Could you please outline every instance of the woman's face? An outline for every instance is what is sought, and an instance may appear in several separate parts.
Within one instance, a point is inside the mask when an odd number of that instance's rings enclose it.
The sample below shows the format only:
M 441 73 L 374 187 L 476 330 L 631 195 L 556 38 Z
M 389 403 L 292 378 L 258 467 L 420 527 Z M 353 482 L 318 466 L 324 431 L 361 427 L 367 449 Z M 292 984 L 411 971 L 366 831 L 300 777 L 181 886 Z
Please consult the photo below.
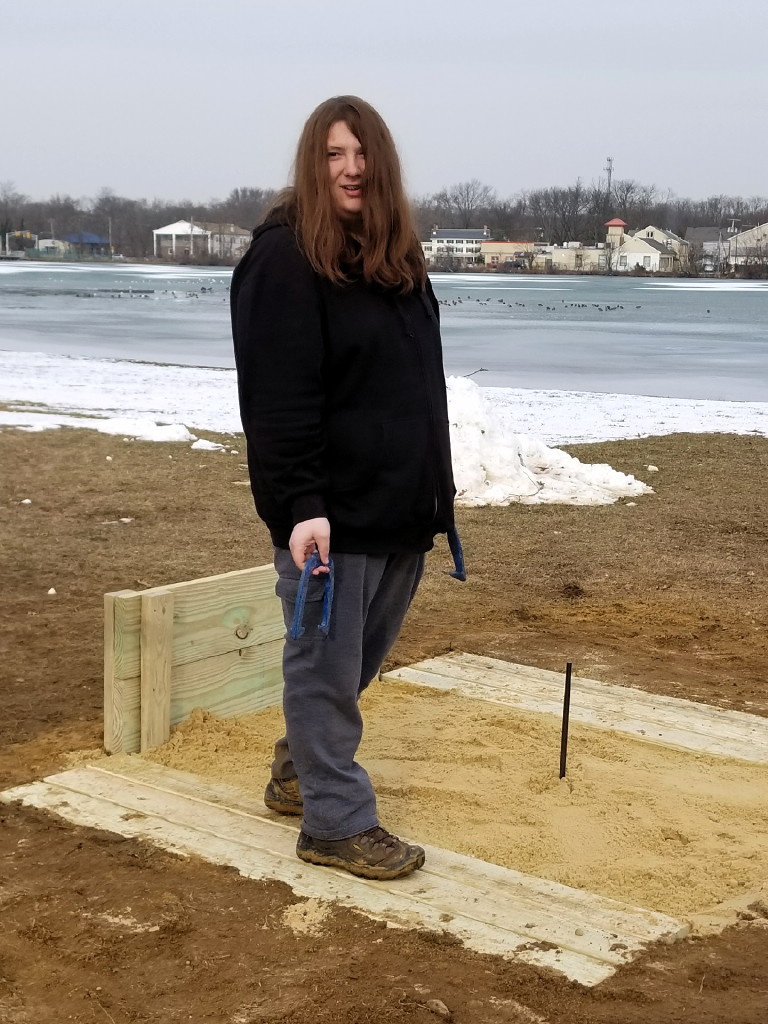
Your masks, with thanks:
M 362 208 L 362 177 L 365 166 L 365 157 L 360 143 L 344 121 L 337 121 L 330 129 L 327 143 L 328 165 L 333 198 L 337 211 L 343 216 L 358 214 Z

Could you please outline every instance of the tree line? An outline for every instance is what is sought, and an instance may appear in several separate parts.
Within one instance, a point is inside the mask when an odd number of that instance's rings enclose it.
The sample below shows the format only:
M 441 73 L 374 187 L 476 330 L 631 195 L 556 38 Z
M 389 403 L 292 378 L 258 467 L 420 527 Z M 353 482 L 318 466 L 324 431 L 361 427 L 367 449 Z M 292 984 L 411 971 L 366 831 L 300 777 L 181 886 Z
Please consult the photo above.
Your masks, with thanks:
M 688 227 L 715 226 L 726 231 L 733 226 L 739 230 L 768 221 L 768 198 L 719 195 L 697 200 L 683 197 L 631 179 L 616 180 L 609 187 L 603 181 L 587 185 L 578 180 L 573 184 L 523 191 L 505 199 L 493 187 L 474 178 L 426 195 L 412 197 L 412 207 L 420 238 L 427 239 L 432 228 L 488 228 L 492 238 L 562 244 L 576 240 L 589 245 L 605 239 L 604 221 L 619 216 L 633 230 L 652 224 L 683 236 Z M 276 194 L 274 189 L 247 186 L 234 188 L 226 198 L 201 203 L 188 200 L 172 201 L 127 198 L 105 187 L 93 198 L 56 194 L 45 200 L 30 199 L 9 183 L 0 184 L 0 234 L 26 231 L 41 237 L 59 238 L 86 231 L 112 240 L 114 250 L 132 258 L 152 257 L 153 248 L 152 230 L 178 220 L 233 224 L 250 229 L 260 222 Z

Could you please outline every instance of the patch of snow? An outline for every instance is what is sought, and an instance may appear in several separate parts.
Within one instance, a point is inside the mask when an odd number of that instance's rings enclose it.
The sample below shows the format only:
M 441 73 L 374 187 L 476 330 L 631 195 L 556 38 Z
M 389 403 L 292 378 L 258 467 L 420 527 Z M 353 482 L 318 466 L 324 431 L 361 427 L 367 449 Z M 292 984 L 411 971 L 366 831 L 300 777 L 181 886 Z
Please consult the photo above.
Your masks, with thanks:
M 197 439 L 190 447 L 196 450 L 201 450 L 220 451 L 225 450 L 225 446 L 221 444 L 204 439 Z

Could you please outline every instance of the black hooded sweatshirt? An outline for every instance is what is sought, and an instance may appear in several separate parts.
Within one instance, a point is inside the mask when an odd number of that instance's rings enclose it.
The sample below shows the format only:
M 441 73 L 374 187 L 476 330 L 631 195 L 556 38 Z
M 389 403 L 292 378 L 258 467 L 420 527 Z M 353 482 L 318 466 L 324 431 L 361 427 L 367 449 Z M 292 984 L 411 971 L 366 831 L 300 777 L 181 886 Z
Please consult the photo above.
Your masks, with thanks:
M 327 516 L 331 527 L 331 551 L 379 554 L 426 551 L 433 546 L 434 535 L 453 528 L 454 484 L 452 474 L 446 392 L 436 299 L 429 284 L 426 291 L 402 295 L 358 279 L 340 287 L 314 272 L 298 246 L 293 229 L 278 221 L 269 221 L 255 230 L 252 244 L 234 271 L 231 289 L 231 308 L 241 416 L 247 443 L 251 485 L 258 514 L 265 521 L 275 545 L 286 549 L 294 524 L 308 519 Z

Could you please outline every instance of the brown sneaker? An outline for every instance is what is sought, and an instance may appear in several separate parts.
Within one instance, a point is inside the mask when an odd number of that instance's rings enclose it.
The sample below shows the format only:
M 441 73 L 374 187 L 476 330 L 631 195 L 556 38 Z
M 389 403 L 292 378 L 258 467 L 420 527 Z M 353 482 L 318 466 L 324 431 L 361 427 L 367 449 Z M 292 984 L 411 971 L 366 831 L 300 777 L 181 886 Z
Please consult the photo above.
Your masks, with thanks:
M 264 802 L 267 807 L 279 813 L 287 815 L 303 815 L 303 801 L 300 791 L 298 778 L 286 779 L 282 780 L 272 777 L 267 785 L 264 796 Z
M 340 868 L 360 877 L 377 880 L 388 880 L 403 877 L 422 867 L 425 860 L 425 851 L 419 846 L 407 844 L 381 827 L 377 826 L 357 835 L 341 840 L 324 840 L 311 837 L 302 831 L 299 835 L 296 850 L 298 858 L 310 863 Z

